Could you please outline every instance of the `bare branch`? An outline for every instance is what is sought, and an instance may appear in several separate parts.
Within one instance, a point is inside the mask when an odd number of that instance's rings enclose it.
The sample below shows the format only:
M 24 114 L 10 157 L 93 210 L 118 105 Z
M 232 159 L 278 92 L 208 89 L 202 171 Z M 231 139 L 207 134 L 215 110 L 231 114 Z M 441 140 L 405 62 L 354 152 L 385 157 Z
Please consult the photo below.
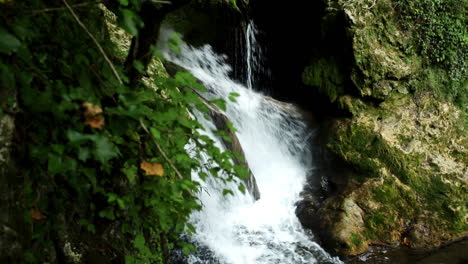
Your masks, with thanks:
M 147 133 L 151 136 L 152 139 L 154 144 L 155 144 L 159 151 L 163 156 L 164 158 L 169 164 L 175 172 L 177 176 L 181 179 L 183 179 L 183 177 L 182 175 L 175 166 L 165 153 L 157 142 L 152 136 L 150 132 L 146 127 L 142 121 L 143 120 L 139 120 L 141 126 L 145 131 Z
M 33 10 L 27 11 L 25 12 L 29 12 L 33 14 L 31 15 L 36 15 L 42 13 L 58 11 L 66 10 L 68 8 L 66 7 L 53 7 L 49 8 L 46 8 Z M 100 1 L 95 1 L 91 2 L 88 2 L 71 5 L 72 8 L 79 8 L 86 7 L 91 4 L 98 4 L 102 2 Z
M 83 28 L 96 45 L 106 61 L 110 67 L 113 73 L 121 85 L 123 82 L 114 66 L 106 54 L 104 50 L 97 40 L 89 31 L 76 14 L 66 0 L 63 0 L 63 1 L 67 8 L 70 12 L 79 25 Z

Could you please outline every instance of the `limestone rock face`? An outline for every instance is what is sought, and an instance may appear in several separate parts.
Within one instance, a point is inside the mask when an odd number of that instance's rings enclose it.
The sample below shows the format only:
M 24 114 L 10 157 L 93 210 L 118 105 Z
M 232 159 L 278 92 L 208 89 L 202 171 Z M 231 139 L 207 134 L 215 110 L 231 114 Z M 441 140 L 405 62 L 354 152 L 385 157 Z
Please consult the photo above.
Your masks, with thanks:
M 351 117 L 335 118 L 328 123 L 326 149 L 333 155 L 346 162 L 352 169 L 351 176 L 344 177 L 344 181 L 321 202 L 308 206 L 302 205 L 299 216 L 305 227 L 312 228 L 319 236 L 327 247 L 342 255 L 356 255 L 364 252 L 372 245 L 403 245 L 415 248 L 430 248 L 437 247 L 468 235 L 468 144 L 467 131 L 468 127 L 466 110 L 436 96 L 427 88 L 436 87 L 444 88 L 444 78 L 430 78 L 430 76 L 448 76 L 422 63 L 423 58 L 408 47 L 411 43 L 409 33 L 400 30 L 398 18 L 390 0 L 348 1 L 328 1 L 325 17 L 343 15 L 346 19 L 346 31 L 352 46 L 352 61 L 348 71 L 342 71 L 342 80 L 349 79 L 351 84 L 344 82 L 337 89 L 331 84 L 307 81 L 311 79 L 304 78 L 305 83 L 316 86 L 333 100 L 336 106 L 350 113 Z M 321 61 L 315 58 L 303 74 L 310 78 L 313 69 L 316 73 L 314 61 Z M 320 223 L 314 227 L 306 224 L 311 222 Z
M 406 51 L 407 47 L 410 42 L 409 37 L 399 30 L 397 26 L 396 16 L 392 1 L 388 0 L 380 1 L 338 1 L 349 23 L 349 27 L 350 31 L 355 63 L 352 71 L 351 78 L 363 96 L 370 96 L 382 99 L 386 97 L 393 89 L 397 89 L 400 83 L 398 81 L 403 79 L 416 72 L 419 68 L 418 60 L 416 56 Z

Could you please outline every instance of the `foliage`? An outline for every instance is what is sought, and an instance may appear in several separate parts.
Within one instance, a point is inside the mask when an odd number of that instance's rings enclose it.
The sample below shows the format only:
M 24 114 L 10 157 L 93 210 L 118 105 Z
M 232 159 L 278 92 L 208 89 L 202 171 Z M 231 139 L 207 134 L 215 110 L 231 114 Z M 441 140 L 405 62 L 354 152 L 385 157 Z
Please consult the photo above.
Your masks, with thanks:
M 468 41 L 466 22 L 466 12 L 468 1 L 464 0 L 421 0 L 417 1 L 405 0 L 396 0 L 402 19 L 404 28 L 413 32 L 416 46 L 422 55 L 426 56 L 432 62 L 439 65 L 449 72 L 449 76 L 451 81 L 445 93 L 457 101 L 462 106 L 466 106 L 466 95 L 468 92 L 466 85 L 466 76 Z
M 49 257 L 43 248 L 53 244 L 63 226 L 76 225 L 79 233 L 101 234 L 115 222 L 119 232 L 130 239 L 122 242 L 120 250 L 126 253 L 126 263 L 162 263 L 169 250 L 174 247 L 180 233 L 194 233 L 194 227 L 187 222 L 190 212 L 202 208 L 196 196 L 201 185 L 190 177 L 197 171 L 202 179 L 210 176 L 226 181 L 238 181 L 237 175 L 246 177 L 245 171 L 232 164 L 235 153 L 218 149 L 210 138 L 197 132 L 203 128 L 198 121 L 191 118 L 194 111 L 208 112 L 207 108 L 190 87 L 200 90 L 204 89 L 189 73 L 180 72 L 174 77 L 150 76 L 155 87 L 140 86 L 136 91 L 129 88 L 128 79 L 123 73 L 124 65 L 116 58 L 111 58 L 124 84 L 120 83 L 96 46 L 60 1 L 31 1 L 11 2 L 2 7 L 0 22 L 0 89 L 11 88 L 18 90 L 17 102 L 21 112 L 16 116 L 18 145 L 16 155 L 24 166 L 20 172 L 24 187 L 20 203 L 33 234 L 25 238 L 30 246 L 25 262 L 46 263 Z M 108 55 L 121 53 L 109 39 L 105 26 L 102 12 L 95 3 L 90 3 L 85 9 L 74 9 Z M 137 16 L 138 6 L 121 0 L 119 9 L 122 28 L 135 35 L 142 24 Z M 194 249 L 191 245 L 182 243 L 184 253 Z M 205 163 L 201 162 L 203 153 L 211 158 Z M 79 2 L 68 1 L 73 6 Z M 49 12 L 47 8 L 57 8 Z
M 343 93 L 343 75 L 341 70 L 337 62 L 334 58 L 330 59 L 320 59 L 316 61 L 305 69 L 303 75 L 303 79 L 304 83 L 313 86 L 319 87 L 320 91 L 328 96 L 333 103 L 339 95 Z

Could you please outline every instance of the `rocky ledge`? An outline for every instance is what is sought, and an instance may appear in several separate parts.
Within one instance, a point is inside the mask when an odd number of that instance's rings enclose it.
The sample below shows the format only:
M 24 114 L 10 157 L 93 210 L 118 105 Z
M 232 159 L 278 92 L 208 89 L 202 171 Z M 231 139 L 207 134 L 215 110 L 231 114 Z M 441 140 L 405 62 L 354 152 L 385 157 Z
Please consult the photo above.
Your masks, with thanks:
M 304 72 L 304 82 L 319 89 L 339 108 L 351 113 L 349 117 L 335 118 L 327 122 L 324 144 L 327 151 L 351 168 L 348 173 L 329 178 L 331 188 L 324 199 L 306 199 L 300 203 L 297 213 L 304 226 L 313 230 L 321 238 L 324 245 L 339 255 L 355 255 L 365 252 L 371 245 L 405 245 L 412 248 L 433 248 L 468 236 L 468 163 L 467 114 L 465 109 L 435 95 L 434 88 L 444 88 L 450 78 L 446 71 L 426 63 L 421 55 L 407 48 L 410 43 L 410 34 L 400 29 L 393 0 L 374 1 L 329 1 L 324 17 L 324 25 L 334 17 L 344 16 L 347 35 L 352 52 L 349 68 L 343 68 L 335 58 L 316 58 Z

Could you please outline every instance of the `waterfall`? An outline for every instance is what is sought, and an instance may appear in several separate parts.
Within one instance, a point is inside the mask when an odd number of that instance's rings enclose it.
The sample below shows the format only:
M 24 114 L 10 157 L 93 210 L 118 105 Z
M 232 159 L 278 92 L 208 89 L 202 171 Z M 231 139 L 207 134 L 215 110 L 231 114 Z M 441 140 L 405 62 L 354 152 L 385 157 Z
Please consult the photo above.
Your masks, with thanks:
M 227 98 L 230 92 L 241 94 L 235 103 L 227 100 L 227 110 L 225 114 L 238 130 L 237 135 L 245 153 L 249 166 L 256 178 L 261 195 L 259 200 L 255 201 L 247 194 L 242 194 L 232 182 L 230 186 L 210 178 L 205 182 L 201 181 L 203 188 L 199 195 L 203 207 L 201 211 L 193 213 L 190 220 L 198 231 L 192 238 L 201 250 L 189 257 L 189 264 L 262 264 L 341 263 L 339 259 L 331 257 L 313 239 L 313 235 L 305 232 L 302 228 L 295 214 L 295 206 L 308 174 L 312 172 L 313 167 L 311 152 L 307 142 L 312 130 L 301 120 L 300 115 L 293 105 L 282 103 L 256 92 L 248 86 L 254 83 L 249 81 L 246 87 L 228 78 L 231 68 L 225 62 L 226 58 L 214 53 L 211 47 L 207 45 L 200 48 L 193 48 L 187 45 L 180 45 L 181 51 L 178 55 L 165 48 L 163 53 L 166 58 L 191 72 L 194 76 L 200 80 L 209 91 L 205 96 L 209 98 Z M 199 117 L 200 122 L 208 128 L 214 129 L 214 124 Z M 227 187 L 234 191 L 234 195 L 223 196 L 221 191 Z M 217 138 L 206 129 L 208 135 Z M 193 178 L 198 179 L 195 172 Z M 255 50 L 250 56 L 254 57 Z
M 255 78 L 256 73 L 260 71 L 262 66 L 262 58 L 263 56 L 261 48 L 257 41 L 257 37 L 258 31 L 256 26 L 253 21 L 249 21 L 246 31 L 246 38 L 245 36 L 246 43 L 245 48 L 246 46 L 246 66 L 247 68 L 246 85 L 248 89 L 253 89 L 255 82 Z

